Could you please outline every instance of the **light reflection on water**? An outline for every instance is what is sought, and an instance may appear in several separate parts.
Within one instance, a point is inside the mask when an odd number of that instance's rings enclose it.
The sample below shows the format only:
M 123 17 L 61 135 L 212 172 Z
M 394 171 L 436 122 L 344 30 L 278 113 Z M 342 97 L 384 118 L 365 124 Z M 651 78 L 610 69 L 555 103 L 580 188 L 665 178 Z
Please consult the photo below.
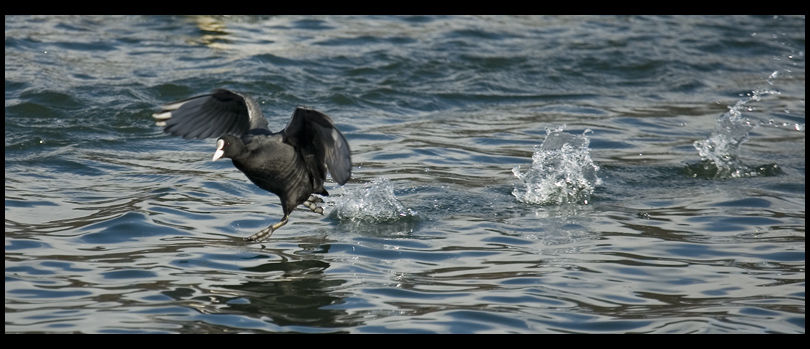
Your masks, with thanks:
M 690 17 L 6 17 L 6 332 L 167 333 L 288 332 L 413 333 L 669 333 L 804 333 L 804 18 L 787 17 Z M 310 105 L 331 115 L 352 145 L 355 178 L 342 189 L 331 184 L 324 217 L 301 209 L 265 244 L 244 244 L 243 239 L 280 218 L 278 199 L 253 186 L 228 162 L 210 162 L 213 142 L 178 140 L 163 134 L 149 120 L 157 105 L 218 87 L 231 88 L 256 96 L 274 129 L 282 128 L 295 104 Z M 585 179 L 585 197 L 555 202 L 520 200 L 514 195 L 547 189 L 542 182 L 516 178 L 511 169 L 542 168 L 545 142 L 558 125 L 579 144 L 580 160 L 559 169 Z M 737 162 L 714 160 L 694 144 L 733 134 L 724 152 Z M 734 176 L 736 163 L 752 168 L 756 176 Z M 747 119 L 754 127 L 733 128 Z

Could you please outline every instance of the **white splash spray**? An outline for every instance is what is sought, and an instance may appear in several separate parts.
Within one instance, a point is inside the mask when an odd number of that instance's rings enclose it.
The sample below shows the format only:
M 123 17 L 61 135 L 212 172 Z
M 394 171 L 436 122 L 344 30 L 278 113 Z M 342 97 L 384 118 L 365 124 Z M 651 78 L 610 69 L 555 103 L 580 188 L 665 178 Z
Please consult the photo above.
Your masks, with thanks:
M 601 185 L 601 180 L 595 175 L 599 168 L 591 159 L 588 146 L 590 141 L 586 134 L 593 132 L 588 129 L 578 136 L 563 132 L 565 125 L 555 129 L 546 129 L 547 137 L 539 147 L 535 146 L 531 167 L 521 174 L 519 165 L 511 171 L 522 182 L 511 192 L 519 201 L 534 204 L 561 204 L 572 203 L 587 204 L 596 186 Z
M 335 208 L 333 211 L 337 218 L 341 220 L 376 222 L 382 222 L 398 220 L 404 217 L 413 217 L 417 213 L 407 208 L 396 198 L 394 191 L 394 187 L 390 180 L 386 178 L 378 178 L 371 182 L 367 183 L 362 187 L 355 187 L 346 189 L 343 195 L 334 198 Z
M 765 95 L 780 93 L 773 90 L 758 90 L 750 93 L 747 97 L 737 101 L 734 105 L 729 107 L 729 111 L 716 118 L 715 127 L 712 133 L 707 139 L 695 141 L 693 145 L 697 150 L 702 160 L 701 169 L 694 165 L 687 168 L 694 177 L 703 176 L 710 178 L 735 178 L 756 176 L 762 174 L 766 174 L 775 171 L 767 167 L 759 168 L 746 165 L 740 159 L 740 153 L 741 145 L 748 140 L 750 131 L 758 125 L 742 115 L 744 109 L 749 102 L 758 101 Z M 775 77 L 775 72 L 771 77 Z

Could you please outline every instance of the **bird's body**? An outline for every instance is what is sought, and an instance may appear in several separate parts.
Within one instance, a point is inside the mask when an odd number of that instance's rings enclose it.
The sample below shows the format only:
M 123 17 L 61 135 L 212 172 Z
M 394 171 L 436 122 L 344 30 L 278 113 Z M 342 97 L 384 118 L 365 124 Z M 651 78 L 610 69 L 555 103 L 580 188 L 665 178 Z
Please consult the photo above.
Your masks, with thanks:
M 311 194 L 329 195 L 323 186 L 326 177 L 327 169 L 337 183 L 343 185 L 351 177 L 351 161 L 348 143 L 328 116 L 315 110 L 302 107 L 296 108 L 286 128 L 276 133 L 270 131 L 258 105 L 252 98 L 228 90 L 220 89 L 208 95 L 203 95 L 164 105 L 161 112 L 153 115 L 164 128 L 165 132 L 186 138 L 209 138 L 218 137 L 214 160 L 224 157 L 232 159 L 234 166 L 240 170 L 256 185 L 279 196 L 284 215 L 281 221 L 249 237 L 249 241 L 258 242 L 269 238 L 273 231 L 286 224 L 289 216 L 297 206 L 303 204 L 316 213 L 323 213 L 322 209 L 314 205 L 320 200 Z

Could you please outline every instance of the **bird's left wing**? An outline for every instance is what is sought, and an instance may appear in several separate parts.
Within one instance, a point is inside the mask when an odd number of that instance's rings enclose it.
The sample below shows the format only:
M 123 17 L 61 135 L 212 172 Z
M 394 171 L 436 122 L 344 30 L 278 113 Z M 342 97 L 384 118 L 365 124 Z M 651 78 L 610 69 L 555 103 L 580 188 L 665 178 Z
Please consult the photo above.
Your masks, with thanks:
M 291 120 L 283 131 L 285 141 L 298 148 L 314 153 L 316 162 L 326 165 L 333 179 L 340 185 L 344 184 L 351 178 L 351 159 L 349 145 L 342 133 L 338 130 L 329 116 L 316 110 L 298 106 L 293 113 Z

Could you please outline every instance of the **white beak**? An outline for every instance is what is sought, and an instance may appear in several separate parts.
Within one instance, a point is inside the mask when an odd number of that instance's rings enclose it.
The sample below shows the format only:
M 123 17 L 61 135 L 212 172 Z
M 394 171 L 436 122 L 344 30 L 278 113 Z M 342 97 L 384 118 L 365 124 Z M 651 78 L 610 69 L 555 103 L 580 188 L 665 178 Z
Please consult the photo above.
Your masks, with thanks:
M 217 149 L 214 154 L 212 160 L 213 161 L 215 161 L 223 156 L 224 154 L 225 141 L 221 139 L 220 138 L 217 142 Z

